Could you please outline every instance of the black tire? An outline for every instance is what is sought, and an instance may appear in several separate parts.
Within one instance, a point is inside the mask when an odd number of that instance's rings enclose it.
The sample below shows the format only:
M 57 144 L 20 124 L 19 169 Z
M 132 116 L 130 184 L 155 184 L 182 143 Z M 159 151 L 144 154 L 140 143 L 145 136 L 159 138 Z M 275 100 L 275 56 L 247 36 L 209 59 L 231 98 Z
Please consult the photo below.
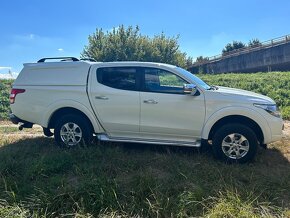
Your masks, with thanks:
M 54 133 L 55 140 L 58 145 L 62 147 L 74 147 L 78 145 L 89 145 L 92 141 L 93 132 L 90 124 L 88 120 L 85 118 L 81 116 L 74 114 L 69 114 L 62 117 L 57 121 L 55 126 Z M 65 129 L 68 129 L 73 132 L 66 131 L 66 135 L 62 134 L 61 136 L 61 131 L 63 134 Z M 75 134 L 72 133 L 75 132 Z M 64 139 L 69 139 L 67 140 Z
M 226 124 L 217 130 L 214 135 L 212 140 L 213 146 L 213 150 L 215 157 L 216 157 L 226 162 L 230 163 L 234 163 L 236 162 L 241 163 L 245 163 L 250 161 L 254 158 L 257 151 L 258 143 L 257 137 L 252 129 L 242 124 L 235 123 L 231 124 Z

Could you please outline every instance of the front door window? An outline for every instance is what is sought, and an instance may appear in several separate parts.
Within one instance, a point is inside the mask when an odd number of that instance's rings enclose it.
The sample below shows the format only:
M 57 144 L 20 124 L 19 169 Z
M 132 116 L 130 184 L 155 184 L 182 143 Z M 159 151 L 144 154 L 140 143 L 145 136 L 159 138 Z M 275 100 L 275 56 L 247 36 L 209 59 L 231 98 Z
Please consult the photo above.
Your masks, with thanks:
M 146 68 L 144 69 L 145 81 L 145 87 L 144 87 L 146 92 L 169 93 L 167 94 L 183 94 L 183 85 L 187 83 L 187 82 L 178 76 L 170 72 L 161 69 L 151 68 Z

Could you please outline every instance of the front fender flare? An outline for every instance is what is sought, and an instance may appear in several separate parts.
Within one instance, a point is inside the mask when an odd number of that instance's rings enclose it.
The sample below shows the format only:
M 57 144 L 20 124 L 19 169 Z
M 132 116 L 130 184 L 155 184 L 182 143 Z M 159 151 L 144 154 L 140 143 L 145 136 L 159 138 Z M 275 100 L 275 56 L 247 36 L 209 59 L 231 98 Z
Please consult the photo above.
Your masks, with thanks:
M 245 107 L 237 107 L 230 106 L 228 107 L 224 107 L 217 111 L 212 114 L 206 119 L 205 124 L 202 130 L 202 138 L 204 139 L 208 139 L 209 137 L 210 132 L 215 123 L 222 119 L 222 118 L 227 117 L 232 115 L 239 116 L 243 116 L 248 118 L 252 120 L 257 123 L 260 127 L 263 133 L 264 137 L 264 142 L 268 142 L 271 141 L 271 130 L 265 118 L 257 111 L 251 108 Z

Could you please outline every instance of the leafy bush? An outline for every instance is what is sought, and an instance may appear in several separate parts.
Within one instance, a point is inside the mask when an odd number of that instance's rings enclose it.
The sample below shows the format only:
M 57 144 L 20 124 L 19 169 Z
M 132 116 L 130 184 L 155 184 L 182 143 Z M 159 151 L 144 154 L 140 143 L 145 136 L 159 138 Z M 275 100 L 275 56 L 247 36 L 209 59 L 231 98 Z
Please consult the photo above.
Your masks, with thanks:
M 98 61 L 144 61 L 155 62 L 168 63 L 184 67 L 192 65 L 192 58 L 187 56 L 186 54 L 179 49 L 178 37 L 168 37 L 163 33 L 151 37 L 141 34 L 138 26 L 134 27 L 130 26 L 126 27 L 121 25 L 117 28 L 114 27 L 112 31 L 104 31 L 101 29 L 96 29 L 96 32 L 88 36 L 88 45 L 84 49 L 81 56 L 85 58 L 93 58 Z
M 11 87 L 13 80 L 0 80 L 0 120 L 7 119 L 10 111 L 9 102 L 9 96 Z

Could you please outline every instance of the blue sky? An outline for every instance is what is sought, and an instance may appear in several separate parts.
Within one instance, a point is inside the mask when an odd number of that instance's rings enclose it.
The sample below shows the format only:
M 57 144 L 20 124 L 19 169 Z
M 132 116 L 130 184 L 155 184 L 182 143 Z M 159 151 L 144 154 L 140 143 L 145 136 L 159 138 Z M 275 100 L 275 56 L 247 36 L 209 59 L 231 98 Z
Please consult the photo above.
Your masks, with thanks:
M 42 57 L 57 56 L 79 56 L 87 42 L 88 35 L 94 33 L 97 27 L 108 31 L 122 24 L 126 26 L 133 25 L 139 25 L 142 34 L 152 36 L 163 32 L 169 36 L 180 35 L 179 41 L 181 50 L 194 57 L 201 55 L 206 56 L 212 56 L 220 53 L 225 44 L 234 40 L 246 42 L 256 37 L 262 41 L 290 34 L 290 0 L 247 0 L 239 1 L 221 0 L 217 1 L 211 0 L 148 0 L 144 1 L 124 0 L 99 1 L 87 0 L 78 1 L 68 0 L 52 0 L 48 1 L 30 0 L 3 0 L 0 4 L 0 73 L 7 73 L 9 69 L 17 74 L 22 68 L 22 64 L 28 62 L 35 62 Z

